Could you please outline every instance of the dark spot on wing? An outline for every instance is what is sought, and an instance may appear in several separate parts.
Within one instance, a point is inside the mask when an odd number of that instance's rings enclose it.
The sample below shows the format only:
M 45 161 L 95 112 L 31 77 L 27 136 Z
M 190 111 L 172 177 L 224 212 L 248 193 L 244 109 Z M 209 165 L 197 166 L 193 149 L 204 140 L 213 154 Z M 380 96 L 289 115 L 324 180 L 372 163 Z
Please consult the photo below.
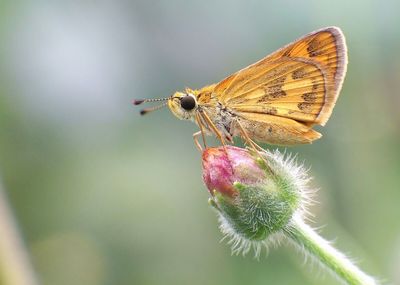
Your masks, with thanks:
M 306 102 L 313 103 L 315 102 L 317 98 L 317 94 L 315 93 L 306 93 L 301 96 L 304 100 Z
M 277 109 L 274 107 L 267 107 L 265 111 L 266 113 L 272 115 L 276 115 L 277 113 Z
M 294 80 L 302 78 L 305 76 L 306 76 L 307 73 L 304 68 L 298 68 L 300 69 L 296 69 L 292 74 L 292 77 Z
M 267 102 L 272 101 L 276 99 L 281 98 L 287 95 L 285 91 L 282 90 L 283 85 L 286 77 L 281 77 L 279 78 L 274 80 L 268 83 L 268 85 L 264 87 L 264 90 L 266 94 L 257 101 L 259 102 Z
M 324 52 L 321 49 L 321 44 L 320 40 L 316 37 L 314 37 L 309 43 L 307 49 L 307 51 L 310 57 L 315 57 L 320 55 Z
M 280 98 L 286 96 L 286 92 L 282 90 L 283 84 L 285 80 L 286 77 L 281 77 L 272 81 L 271 81 L 265 89 L 266 94 L 272 98 Z
M 299 109 L 299 110 L 304 111 L 309 111 L 311 109 L 312 105 L 311 103 L 303 102 L 302 103 L 298 103 L 298 105 L 297 105 Z

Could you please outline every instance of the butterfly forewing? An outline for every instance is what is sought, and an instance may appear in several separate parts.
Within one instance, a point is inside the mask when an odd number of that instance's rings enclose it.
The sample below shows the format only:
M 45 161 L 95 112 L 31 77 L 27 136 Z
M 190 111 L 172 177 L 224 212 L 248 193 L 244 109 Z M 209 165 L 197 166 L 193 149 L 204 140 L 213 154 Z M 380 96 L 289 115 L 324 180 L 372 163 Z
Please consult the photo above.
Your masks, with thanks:
M 332 27 L 314 32 L 286 46 L 256 63 L 245 68 L 225 79 L 216 85 L 214 92 L 220 102 L 233 110 L 238 112 L 266 114 L 284 117 L 307 123 L 324 125 L 329 118 L 339 93 L 346 69 L 347 58 L 344 38 L 339 29 Z

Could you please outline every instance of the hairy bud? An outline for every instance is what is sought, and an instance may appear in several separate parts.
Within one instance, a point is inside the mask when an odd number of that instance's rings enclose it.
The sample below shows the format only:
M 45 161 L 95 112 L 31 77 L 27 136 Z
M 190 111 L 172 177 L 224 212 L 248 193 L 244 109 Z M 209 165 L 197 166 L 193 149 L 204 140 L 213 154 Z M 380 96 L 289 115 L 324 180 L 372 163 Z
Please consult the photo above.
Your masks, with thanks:
M 253 246 L 256 256 L 259 256 L 262 247 L 284 230 L 294 216 L 304 214 L 304 205 L 308 202 L 306 187 L 308 179 L 303 167 L 295 165 L 293 158 L 286 159 L 277 151 L 273 153 L 267 152 L 261 153 L 246 149 L 229 146 L 225 147 L 211 148 L 204 150 L 202 158 L 203 168 L 203 179 L 212 197 L 209 199 L 209 203 L 216 209 L 219 216 L 221 230 L 230 240 L 233 252 L 246 254 Z

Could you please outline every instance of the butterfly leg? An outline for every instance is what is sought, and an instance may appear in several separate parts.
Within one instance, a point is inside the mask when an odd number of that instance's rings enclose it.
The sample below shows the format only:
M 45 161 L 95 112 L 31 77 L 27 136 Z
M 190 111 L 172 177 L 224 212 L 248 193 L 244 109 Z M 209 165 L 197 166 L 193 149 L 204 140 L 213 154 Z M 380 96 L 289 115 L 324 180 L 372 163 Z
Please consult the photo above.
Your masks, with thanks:
M 195 117 L 198 125 L 200 129 L 201 130 L 193 134 L 193 138 L 198 149 L 199 149 L 201 153 L 203 149 L 197 139 L 197 137 L 201 134 L 203 142 L 204 148 L 207 148 L 204 131 L 203 124 L 204 124 L 200 116 L 200 113 L 196 113 L 196 115 Z
M 208 126 L 209 126 L 216 136 L 221 142 L 224 147 L 226 145 L 225 140 L 222 134 L 221 133 L 209 117 L 204 111 L 200 111 L 200 113 L 203 119 L 204 119 Z
M 238 119 L 235 120 L 241 134 L 241 136 L 244 140 L 246 144 L 250 146 L 257 154 L 259 154 L 260 159 L 261 159 L 268 170 L 271 174 L 275 174 L 274 173 L 270 167 L 264 155 L 262 154 L 265 154 L 265 150 L 256 143 L 251 139 L 246 131 L 243 127 Z
M 203 150 L 202 146 L 201 145 L 198 140 L 198 136 L 200 135 L 204 136 L 203 135 L 202 131 L 199 131 L 193 134 L 193 136 L 194 142 L 199 151 L 202 152 Z M 202 141 L 204 142 L 204 145 L 206 148 L 205 141 Z
M 261 152 L 265 150 L 261 147 L 251 139 L 246 131 L 243 127 L 239 120 L 235 120 L 235 123 L 238 125 L 240 133 L 246 144 L 253 148 L 254 150 L 258 152 L 261 151 Z
M 199 113 L 199 115 L 200 113 L 205 122 L 214 133 L 216 136 L 220 141 L 226 153 L 227 153 L 225 139 L 224 137 L 212 121 L 209 117 L 204 111 L 200 111 Z

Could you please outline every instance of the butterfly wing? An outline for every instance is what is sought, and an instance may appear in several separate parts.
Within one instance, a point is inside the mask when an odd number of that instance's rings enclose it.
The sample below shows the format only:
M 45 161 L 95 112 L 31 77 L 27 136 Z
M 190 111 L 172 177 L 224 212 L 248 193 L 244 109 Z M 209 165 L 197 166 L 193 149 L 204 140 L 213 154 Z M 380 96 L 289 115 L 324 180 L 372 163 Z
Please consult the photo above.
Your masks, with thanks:
M 310 126 L 317 124 L 324 125 L 330 117 L 341 88 L 346 71 L 347 61 L 347 54 L 344 36 L 338 27 L 329 27 L 311 33 L 284 47 L 261 60 L 231 75 L 216 85 L 213 92 L 221 103 L 239 113 L 253 113 L 274 115 L 291 119 L 302 122 Z

